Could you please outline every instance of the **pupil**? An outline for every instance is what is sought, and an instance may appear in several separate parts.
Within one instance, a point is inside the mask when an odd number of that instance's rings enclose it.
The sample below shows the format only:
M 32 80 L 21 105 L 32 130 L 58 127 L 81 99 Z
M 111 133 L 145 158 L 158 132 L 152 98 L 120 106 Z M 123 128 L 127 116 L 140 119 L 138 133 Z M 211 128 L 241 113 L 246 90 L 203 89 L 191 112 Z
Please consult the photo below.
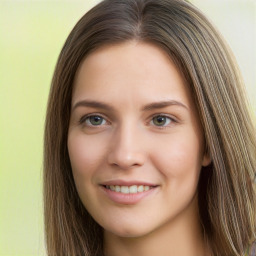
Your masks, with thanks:
M 90 117 L 90 122 L 94 125 L 100 125 L 102 122 L 102 118 L 98 116 L 94 116 Z
M 157 116 L 159 117 L 154 118 L 154 124 L 158 126 L 165 124 L 166 120 L 166 118 L 162 116 Z

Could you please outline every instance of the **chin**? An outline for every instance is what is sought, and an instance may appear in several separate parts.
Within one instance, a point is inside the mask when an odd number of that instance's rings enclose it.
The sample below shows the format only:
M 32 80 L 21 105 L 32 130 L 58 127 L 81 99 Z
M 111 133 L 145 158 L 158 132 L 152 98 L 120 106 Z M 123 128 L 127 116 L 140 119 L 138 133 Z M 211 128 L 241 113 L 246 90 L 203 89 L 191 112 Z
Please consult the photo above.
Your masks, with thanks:
M 151 231 L 151 230 L 148 224 L 147 226 L 146 225 L 140 226 L 142 225 L 136 225 L 136 223 L 132 223 L 124 224 L 120 222 L 118 226 L 118 227 L 113 226 L 109 227 L 110 226 L 106 227 L 103 226 L 103 228 L 105 232 L 114 234 L 116 236 L 126 238 L 135 238 L 142 237 L 150 233 Z M 148 227 L 146 230 L 145 226 L 146 227 Z

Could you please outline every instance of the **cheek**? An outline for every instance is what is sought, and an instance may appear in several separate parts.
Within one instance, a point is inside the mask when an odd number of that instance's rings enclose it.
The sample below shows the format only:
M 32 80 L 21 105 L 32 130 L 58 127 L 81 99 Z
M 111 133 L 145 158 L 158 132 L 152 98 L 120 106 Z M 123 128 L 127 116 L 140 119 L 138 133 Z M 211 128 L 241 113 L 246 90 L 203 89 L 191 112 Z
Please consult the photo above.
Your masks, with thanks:
M 162 146 L 159 150 L 155 150 L 152 153 L 152 159 L 154 159 L 154 163 L 157 167 L 164 177 L 166 177 L 168 182 L 176 183 L 177 186 L 183 184 L 188 183 L 192 184 L 197 183 L 201 168 L 202 151 L 200 144 L 200 140 L 192 133 L 186 132 L 188 133 L 176 134 L 164 139 Z
M 82 134 L 76 134 L 70 133 L 68 139 L 68 149 L 73 173 L 75 180 L 83 177 L 87 177 L 91 176 L 101 162 L 104 154 L 104 149 L 100 140 L 96 140 L 96 141 L 89 137 Z
M 72 171 L 77 191 L 81 200 L 88 211 L 94 204 L 99 205 L 97 198 L 93 197 L 93 201 L 91 197 L 97 183 L 95 178 L 102 168 L 100 167 L 104 165 L 105 157 L 105 149 L 101 146 L 106 144 L 103 144 L 101 139 L 95 140 L 93 136 L 87 136 L 80 132 L 71 132 L 68 137 L 68 148 Z

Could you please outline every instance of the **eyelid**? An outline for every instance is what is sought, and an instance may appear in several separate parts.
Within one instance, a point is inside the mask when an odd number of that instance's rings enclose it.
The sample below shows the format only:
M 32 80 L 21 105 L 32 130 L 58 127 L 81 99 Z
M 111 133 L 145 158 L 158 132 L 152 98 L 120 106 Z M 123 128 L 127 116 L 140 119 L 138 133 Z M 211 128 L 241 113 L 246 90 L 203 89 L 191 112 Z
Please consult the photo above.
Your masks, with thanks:
M 162 129 L 167 128 L 179 122 L 177 118 L 172 115 L 164 113 L 158 113 L 154 114 L 149 117 L 149 121 L 147 123 L 151 125 L 151 124 L 150 124 L 155 117 L 162 116 L 170 119 L 171 120 L 171 124 L 164 126 L 160 126 L 152 125 L 153 126 L 159 129 Z M 98 128 L 111 123 L 108 118 L 104 115 L 100 113 L 94 112 L 83 115 L 78 121 L 79 125 L 81 125 L 86 126 L 85 122 L 87 118 L 91 117 L 92 116 L 98 116 L 102 118 L 106 121 L 106 124 L 102 125 L 99 125 Z M 96 126 L 92 126 L 94 125 L 88 126 L 87 124 L 87 127 L 98 127 Z
M 155 114 L 150 117 L 149 124 L 153 121 L 153 118 L 160 116 L 167 118 L 169 118 L 171 120 L 170 124 L 163 126 L 161 126 L 151 125 L 159 129 L 162 129 L 167 128 L 177 123 L 178 123 L 177 117 L 176 119 L 173 115 L 171 115 L 164 113 L 158 113 L 156 114 Z
M 96 126 L 90 125 L 86 125 L 85 123 L 87 119 L 88 118 L 94 116 L 98 116 L 104 119 L 108 125 L 110 122 L 108 120 L 108 118 L 107 118 L 103 115 L 99 113 L 90 113 L 83 115 L 79 120 L 79 124 L 84 126 L 91 127 L 98 127 Z M 103 125 L 99 125 L 99 127 L 101 126 L 105 126 Z

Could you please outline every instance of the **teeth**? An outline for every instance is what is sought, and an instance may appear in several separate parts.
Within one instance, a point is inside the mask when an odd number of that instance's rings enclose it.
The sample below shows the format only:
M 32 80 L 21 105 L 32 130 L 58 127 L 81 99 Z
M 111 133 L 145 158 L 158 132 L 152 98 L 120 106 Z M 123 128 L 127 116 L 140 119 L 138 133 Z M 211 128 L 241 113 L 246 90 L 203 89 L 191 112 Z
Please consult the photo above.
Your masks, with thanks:
M 135 185 L 129 187 L 129 192 L 132 193 L 137 193 L 137 186 Z
M 138 185 L 138 192 L 143 192 L 144 190 L 144 186 L 140 185 L 139 187 Z
M 133 194 L 142 192 L 147 191 L 152 187 L 148 186 L 144 186 L 142 185 L 136 186 L 138 185 L 127 186 L 111 185 L 110 186 L 106 186 L 106 188 L 116 192 L 120 192 L 126 194 Z
M 121 193 L 128 194 L 129 192 L 129 187 L 127 186 L 121 186 Z

